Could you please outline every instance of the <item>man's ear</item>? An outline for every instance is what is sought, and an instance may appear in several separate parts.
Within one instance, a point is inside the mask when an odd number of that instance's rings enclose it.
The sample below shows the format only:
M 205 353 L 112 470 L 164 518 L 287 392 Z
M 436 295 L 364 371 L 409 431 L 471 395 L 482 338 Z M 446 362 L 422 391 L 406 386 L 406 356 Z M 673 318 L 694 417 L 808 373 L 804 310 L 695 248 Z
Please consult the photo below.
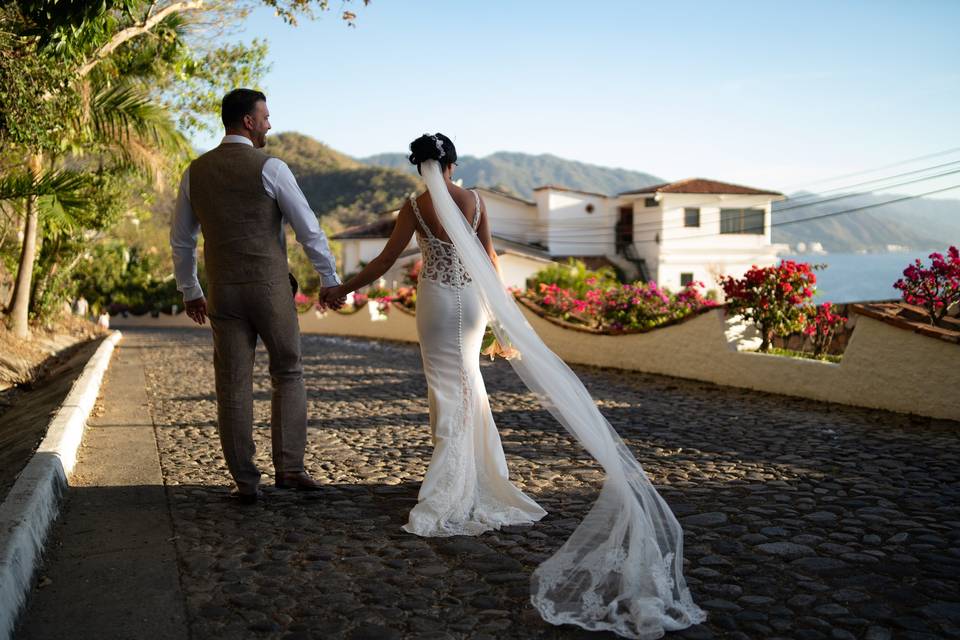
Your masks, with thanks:
M 248 114 L 243 116 L 243 120 L 242 120 L 244 127 L 249 130 L 253 130 L 254 126 L 254 120 L 253 116 Z

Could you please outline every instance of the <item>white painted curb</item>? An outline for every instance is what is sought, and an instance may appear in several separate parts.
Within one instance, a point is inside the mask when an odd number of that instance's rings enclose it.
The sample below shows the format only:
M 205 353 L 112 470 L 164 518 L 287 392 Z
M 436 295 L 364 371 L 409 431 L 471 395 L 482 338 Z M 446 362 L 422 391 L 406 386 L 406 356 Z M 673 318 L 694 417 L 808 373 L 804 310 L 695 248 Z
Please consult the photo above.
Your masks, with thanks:
M 115 346 L 123 335 L 115 330 L 101 344 L 76 381 L 49 425 L 47 434 L 0 506 L 0 639 L 6 640 L 11 637 L 17 617 L 31 587 L 34 571 L 42 555 L 45 540 L 51 525 L 58 515 L 60 500 L 68 485 L 67 481 L 75 465 L 86 422 L 98 396 L 101 383 Z

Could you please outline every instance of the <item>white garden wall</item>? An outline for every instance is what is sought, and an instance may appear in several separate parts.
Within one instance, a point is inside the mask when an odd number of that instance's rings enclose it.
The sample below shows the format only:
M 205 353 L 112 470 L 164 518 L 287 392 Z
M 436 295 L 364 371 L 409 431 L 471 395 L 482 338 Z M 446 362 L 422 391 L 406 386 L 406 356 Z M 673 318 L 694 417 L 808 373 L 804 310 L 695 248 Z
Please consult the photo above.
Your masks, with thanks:
M 745 327 L 725 319 L 723 309 L 712 310 L 687 321 L 645 333 L 614 336 L 593 334 L 563 327 L 523 307 L 530 324 L 556 354 L 569 363 L 643 371 L 792 396 L 960 421 L 960 403 L 957 399 L 960 382 L 960 345 L 918 334 L 861 315 L 840 364 L 739 351 Z M 385 320 L 374 321 L 366 308 L 359 313 L 351 315 L 329 313 L 321 317 L 311 312 L 300 317 L 303 332 L 417 342 L 415 317 L 393 308 Z M 146 318 L 114 320 L 116 326 L 175 324 L 186 326 L 182 316 L 157 320 Z

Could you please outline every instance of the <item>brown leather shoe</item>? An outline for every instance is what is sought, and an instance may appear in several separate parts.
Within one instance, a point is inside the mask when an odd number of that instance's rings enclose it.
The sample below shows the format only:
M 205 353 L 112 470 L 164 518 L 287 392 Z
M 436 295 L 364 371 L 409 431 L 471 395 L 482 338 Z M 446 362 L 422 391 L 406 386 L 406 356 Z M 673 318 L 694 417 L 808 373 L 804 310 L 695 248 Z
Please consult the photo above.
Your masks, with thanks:
M 300 473 L 282 474 L 277 476 L 275 482 L 275 486 L 280 489 L 294 489 L 302 491 L 317 491 L 322 489 L 324 485 L 310 477 L 306 472 L 298 472 Z

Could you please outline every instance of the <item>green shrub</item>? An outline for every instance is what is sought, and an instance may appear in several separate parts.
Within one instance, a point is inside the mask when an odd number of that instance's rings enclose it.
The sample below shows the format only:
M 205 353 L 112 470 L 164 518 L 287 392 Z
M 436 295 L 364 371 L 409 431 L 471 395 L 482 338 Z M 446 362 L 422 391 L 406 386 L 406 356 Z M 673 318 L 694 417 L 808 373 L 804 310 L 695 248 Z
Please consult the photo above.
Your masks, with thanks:
M 548 266 L 537 273 L 528 282 L 528 288 L 534 291 L 540 291 L 540 284 L 553 285 L 571 292 L 577 297 L 584 297 L 588 291 L 619 286 L 619 282 L 614 270 L 609 267 L 603 267 L 598 270 L 589 270 L 582 261 L 570 258 L 567 263 Z

